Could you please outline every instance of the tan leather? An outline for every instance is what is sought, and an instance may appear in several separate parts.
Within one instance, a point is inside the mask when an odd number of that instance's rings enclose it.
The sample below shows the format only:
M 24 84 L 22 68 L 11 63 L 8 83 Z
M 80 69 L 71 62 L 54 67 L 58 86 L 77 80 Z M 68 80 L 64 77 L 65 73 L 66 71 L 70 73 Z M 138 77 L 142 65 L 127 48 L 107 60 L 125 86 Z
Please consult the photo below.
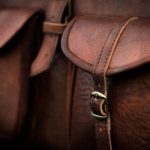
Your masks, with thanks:
M 56 23 L 45 22 L 47 21 L 43 22 L 43 32 L 47 33 L 58 34 L 62 34 L 63 33 L 65 28 L 66 28 L 66 24 Z
M 107 57 L 107 50 L 111 49 L 116 39 L 111 39 L 115 34 L 119 34 L 120 30 L 116 32 L 114 27 L 124 18 L 118 17 L 106 17 L 108 16 L 103 17 L 94 15 L 85 15 L 79 16 L 74 18 L 68 25 L 63 35 L 62 40 L 62 47 L 63 51 L 68 58 L 81 68 L 91 73 L 98 74 L 103 74 L 103 67 L 101 66 L 105 64 L 105 57 Z M 129 23 L 126 26 L 124 30 L 121 34 L 111 58 L 110 63 L 108 67 L 107 74 L 108 75 L 124 71 L 141 65 L 150 61 L 150 49 L 149 51 L 150 44 L 148 39 L 150 38 L 150 19 L 142 19 L 134 19 Z M 106 55 L 104 58 L 103 54 Z

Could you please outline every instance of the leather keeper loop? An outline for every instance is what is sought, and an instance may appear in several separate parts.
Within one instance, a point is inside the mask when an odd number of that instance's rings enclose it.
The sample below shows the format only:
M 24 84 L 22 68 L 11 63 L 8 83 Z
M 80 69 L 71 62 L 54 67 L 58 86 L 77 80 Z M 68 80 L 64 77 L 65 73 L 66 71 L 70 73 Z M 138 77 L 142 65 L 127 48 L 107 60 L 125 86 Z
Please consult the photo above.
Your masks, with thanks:
M 45 22 L 43 24 L 43 32 L 48 33 L 58 34 L 62 34 L 65 28 L 66 28 L 66 24 L 57 23 Z

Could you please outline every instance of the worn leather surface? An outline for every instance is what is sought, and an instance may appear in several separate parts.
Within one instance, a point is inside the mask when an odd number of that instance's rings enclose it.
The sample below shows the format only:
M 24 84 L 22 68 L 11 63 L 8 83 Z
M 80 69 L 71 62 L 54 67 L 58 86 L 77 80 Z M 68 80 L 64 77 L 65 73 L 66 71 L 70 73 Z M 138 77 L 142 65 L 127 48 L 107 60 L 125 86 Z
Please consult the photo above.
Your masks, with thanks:
M 33 56 L 33 52 L 35 52 L 35 47 L 37 36 L 36 38 L 36 33 L 39 28 L 37 24 L 39 14 L 35 10 L 21 9 L 4 9 L 0 11 L 0 27 L 1 25 L 0 32 L 1 35 L 0 40 L 1 45 L 0 54 L 0 110 L 0 138 L 9 138 L 16 135 L 20 133 L 20 131 L 23 127 L 25 121 L 27 109 L 28 97 L 28 83 L 29 71 L 31 60 Z
M 48 6 L 49 1 L 52 1 L 50 0 L 10 0 L 12 1 L 8 0 L 3 1 L 5 0 L 1 0 L 0 3 L 0 7 L 9 7 L 13 8 L 11 7 L 26 8 L 35 8 L 33 9 L 37 8 L 35 9 L 40 9 L 44 11 Z
M 74 91 L 73 96 L 72 107 L 71 120 L 71 124 L 70 143 L 70 149 L 73 150 L 79 150 L 84 149 L 89 150 L 93 149 L 94 150 L 96 149 L 96 138 L 94 126 L 94 119 L 91 115 L 91 111 L 89 103 L 90 99 L 90 94 L 92 90 L 93 92 L 93 80 L 90 74 L 89 74 L 78 68 L 76 74 Z
M 149 65 L 148 65 L 135 69 L 131 68 L 134 70 L 128 72 L 124 72 L 118 75 L 114 76 L 112 84 L 110 88 L 110 92 L 109 99 L 111 102 L 112 134 L 112 138 L 113 148 L 117 150 L 137 149 L 140 150 L 145 149 L 149 149 L 149 128 L 150 118 L 148 114 L 150 109 L 149 104 L 149 78 L 150 80 L 149 71 Z M 135 16 L 140 17 L 144 17 L 148 18 L 150 15 L 150 1 L 148 0 L 143 1 L 137 0 L 106 0 L 108 1 L 102 0 L 74 0 L 74 16 L 84 14 L 82 15 L 91 14 L 95 14 L 99 16 L 112 16 L 131 17 Z M 145 30 L 142 32 L 140 32 L 138 36 L 135 34 L 130 36 L 132 37 L 137 36 L 133 41 L 129 38 L 124 39 L 124 45 L 122 39 L 120 45 L 127 48 L 128 46 L 127 42 L 131 44 L 134 40 L 136 44 L 139 42 L 142 48 L 143 48 L 143 44 L 141 45 L 141 41 L 147 41 L 149 44 L 148 40 L 142 40 L 146 38 L 140 39 L 143 34 Z M 138 58 L 144 50 L 141 52 L 135 54 L 134 55 L 132 49 L 127 56 L 126 54 L 124 59 L 123 54 L 120 58 L 120 63 L 118 60 L 118 64 L 123 62 L 127 59 L 133 57 L 132 59 Z M 127 54 L 125 49 L 122 49 L 122 53 L 126 53 Z M 129 28 L 126 33 L 130 34 L 128 31 L 132 32 Z M 91 44 L 91 40 L 86 42 Z M 143 27 L 147 24 L 143 23 Z M 138 24 L 139 28 L 142 27 Z M 117 50 L 115 56 L 118 52 Z M 82 41 L 81 46 L 82 48 Z M 80 31 L 85 32 L 81 30 Z M 81 68 L 81 62 L 80 65 Z
M 23 130 L 22 128 L 23 136 L 21 142 L 15 139 L 12 145 L 15 145 L 15 148 L 26 149 L 43 149 L 41 148 L 47 149 L 51 148 L 52 149 L 64 149 L 64 150 L 68 147 L 67 142 L 68 137 L 67 132 L 68 131 L 66 123 L 67 123 L 66 104 L 66 97 L 67 77 L 68 63 L 65 59 L 63 55 L 60 55 L 55 64 L 52 64 L 52 71 L 46 72 L 36 77 L 35 82 L 33 77 L 30 81 L 31 82 L 30 89 L 30 97 L 28 105 L 28 111 L 26 120 Z M 36 8 L 40 9 L 44 11 L 46 17 L 46 21 L 55 22 L 63 21 L 61 19 L 62 13 L 66 4 L 65 1 L 57 0 L 55 2 L 51 0 L 27 1 L 28 0 L 13 0 L 11 1 L 0 1 L 0 6 L 10 7 L 29 8 Z M 52 55 L 53 55 L 57 45 L 58 36 L 53 34 L 46 33 L 46 37 L 42 49 L 47 50 L 48 51 L 44 51 L 44 58 L 48 56 L 47 53 L 49 51 L 51 59 L 53 59 Z M 48 62 L 53 60 L 46 59 Z M 45 66 L 49 68 L 49 64 Z M 54 51 L 52 53 L 51 47 Z M 60 4 L 59 8 L 57 4 Z M 41 33 L 41 30 L 37 31 Z M 43 54 L 42 57 L 43 59 Z M 43 100 L 44 97 L 44 102 Z
M 132 17 L 130 16 L 146 17 L 150 17 L 150 9 L 149 4 L 150 6 L 150 1 L 148 0 L 141 1 L 141 0 L 105 0 L 74 0 L 74 4 L 73 6 L 74 10 L 74 14 L 76 15 L 83 14 L 97 14 L 103 16 L 103 15 L 116 16 L 123 16 L 128 17 L 126 16 Z
M 44 38 L 42 44 L 42 45 L 36 58 L 33 62 L 31 66 L 31 76 L 33 76 L 43 72 L 44 71 L 45 71 L 49 68 L 54 56 L 57 46 L 59 38 L 60 35 L 51 32 L 47 33 L 45 31 Z M 58 0 L 60 1 L 55 0 L 51 0 L 50 2 L 49 0 L 48 6 L 46 12 L 45 11 L 46 16 L 45 20 L 48 22 L 53 23 L 61 23 L 63 16 L 63 14 L 67 4 L 67 1 L 65 0 Z
M 150 140 L 150 114 L 149 116 L 150 110 L 150 75 L 149 64 L 132 71 L 122 73 L 122 74 L 115 75 L 112 79 L 112 80 L 109 93 L 109 98 L 111 102 L 111 106 L 112 132 L 112 138 L 113 148 L 119 150 L 125 150 L 129 149 L 138 150 L 146 150 L 150 149 L 149 138 Z
M 51 69 L 35 78 L 34 87 L 32 89 L 34 93 L 32 93 L 33 97 L 31 98 L 35 101 L 33 101 L 33 106 L 31 111 L 33 115 L 29 117 L 31 117 L 31 125 L 30 132 L 31 138 L 40 144 L 44 146 L 44 145 L 48 147 L 48 149 L 57 149 L 66 150 L 67 148 L 67 135 L 66 114 L 66 104 L 67 90 L 66 92 L 67 86 L 67 77 L 68 63 L 66 59 L 59 51 L 56 55 L 54 62 L 51 67 Z
M 113 49 L 117 36 L 126 22 L 127 18 L 115 17 L 104 17 L 93 15 L 84 15 L 75 18 L 70 22 L 63 35 L 62 40 L 62 48 L 67 57 L 77 65 L 81 68 L 91 73 L 98 74 L 103 74 L 103 69 L 105 66 L 105 58 L 107 58 L 107 51 Z M 126 26 L 124 30 L 121 34 L 114 50 L 112 54 L 110 62 L 107 73 L 108 75 L 124 71 L 141 65 L 145 63 L 150 61 L 150 52 L 149 47 L 150 47 L 149 43 L 150 19 L 133 18 Z
M 29 132 L 35 144 L 31 142 L 27 143 L 25 142 L 21 143 L 20 149 L 66 149 L 66 141 L 67 137 L 66 133 L 67 129 L 64 129 L 65 123 L 65 117 L 66 97 L 66 78 L 67 74 L 65 69 L 67 64 L 66 60 L 58 62 L 57 59 L 56 64 L 52 65 L 52 70 L 42 74 L 35 80 L 36 84 L 34 82 L 36 89 L 31 89 L 31 95 L 35 95 L 30 98 L 30 112 L 28 113 L 28 132 L 24 130 L 26 137 L 24 138 L 29 138 Z M 114 148 L 119 150 L 126 149 L 149 149 L 148 145 L 149 137 L 149 104 L 149 85 L 147 84 L 149 80 L 149 73 L 147 73 L 143 70 L 138 71 L 139 67 L 134 74 L 134 70 L 128 74 L 124 72 L 119 76 L 115 76 L 110 97 L 112 101 L 112 121 L 113 143 Z M 87 148 L 96 149 L 94 130 L 94 121 L 89 112 L 90 111 L 89 107 L 81 107 L 89 104 L 87 98 L 90 94 L 91 82 L 90 77 L 85 76 L 83 70 L 77 70 L 77 79 L 75 83 L 75 93 L 73 99 L 72 119 L 71 141 L 70 147 L 76 149 L 89 149 Z M 110 0 L 106 1 L 102 0 L 74 0 L 74 15 L 79 14 L 95 13 L 98 15 L 121 16 L 135 16 L 148 17 L 150 16 L 149 5 L 149 0 L 142 1 L 138 0 Z M 46 9 L 49 0 L 3 0 L 0 2 L 0 6 L 11 6 L 37 8 Z M 136 114 L 136 120 L 131 117 Z M 14 68 L 14 59 L 11 62 Z M 132 124 L 134 129 L 134 134 L 132 131 Z M 16 141 L 17 144 L 16 149 L 20 143 Z M 122 107 L 116 108 L 117 104 Z M 143 124 L 139 121 L 144 119 Z M 85 84 L 87 86 L 81 91 Z M 126 122 L 124 121 L 130 117 L 130 119 Z M 19 65 L 16 61 L 15 66 Z M 58 58 L 62 59 L 62 55 Z M 126 96 L 130 93 L 130 97 Z M 133 99 L 132 93 L 134 93 L 134 97 Z M 5 120 L 4 116 L 1 120 Z M 4 146 L 8 147 L 8 143 Z M 16 108 L 16 103 L 13 102 Z M 147 96 L 142 97 L 143 94 Z M 134 101 L 134 108 L 132 101 Z M 30 127 L 29 121 L 32 125 Z M 139 148 L 137 144 L 141 145 Z M 142 102 L 146 99 L 145 103 Z M 135 86 L 131 86 L 132 83 Z M 41 143 L 43 147 L 40 147 Z M 140 109 L 135 109 L 136 107 Z
M 7 1 L 0 1 L 0 7 L 13 7 L 24 8 L 39 9 L 44 12 L 45 17 L 45 21 L 51 22 L 54 23 L 60 23 L 62 20 L 63 13 L 67 4 L 67 0 L 27 0 L 15 0 L 9 1 L 5 0 Z M 57 34 L 45 33 L 44 40 L 43 38 L 43 43 L 39 52 L 37 56 L 33 62 L 31 68 L 31 76 L 33 76 L 38 74 L 48 69 L 52 61 L 58 41 L 58 37 L 59 37 Z
M 0 48 L 1 48 L 17 33 L 32 16 L 36 11 L 36 8 L 35 10 L 27 9 L 20 9 L 8 8 L 10 9 L 6 8 L 8 9 L 0 9 L 0 36 L 1 34 L 0 39 Z

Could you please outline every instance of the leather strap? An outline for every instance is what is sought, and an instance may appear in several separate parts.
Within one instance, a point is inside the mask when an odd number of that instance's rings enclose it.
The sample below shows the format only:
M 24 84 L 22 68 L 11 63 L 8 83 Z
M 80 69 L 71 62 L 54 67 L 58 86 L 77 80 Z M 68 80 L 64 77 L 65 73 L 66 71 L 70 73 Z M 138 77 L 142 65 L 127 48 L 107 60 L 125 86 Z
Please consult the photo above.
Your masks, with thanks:
M 33 76 L 34 76 L 48 69 L 49 65 L 50 65 L 54 54 L 56 49 L 59 37 L 59 35 L 52 32 L 49 32 L 44 34 L 44 39 L 40 50 L 36 58 L 33 62 L 31 66 L 31 70 L 30 75 Z M 51 0 L 48 6 L 46 14 L 46 22 L 48 22 L 52 25 L 52 23 L 60 23 L 62 19 L 63 13 L 67 4 L 67 0 Z M 53 29 L 55 28 L 56 30 L 56 26 L 53 25 Z M 52 26 L 51 27 L 50 31 L 51 29 L 52 31 Z M 46 28 L 47 30 L 47 26 L 46 24 Z M 44 29 L 45 31 L 45 26 Z M 56 32 L 58 32 L 57 30 Z
M 98 120 L 96 117 L 95 122 L 95 128 L 97 143 L 97 149 L 100 150 L 109 150 L 110 148 L 109 140 L 107 125 L 107 121 L 106 117 L 105 119 Z M 104 87 L 104 83 L 105 85 L 103 78 L 98 77 L 100 76 L 95 76 L 93 77 L 94 83 L 94 87 L 95 91 L 100 91 L 101 93 L 105 93 L 104 90 L 105 90 Z M 100 109 L 100 105 L 101 101 L 100 99 L 96 100 L 95 99 L 93 96 L 90 103 L 92 112 L 97 115 L 101 115 Z
M 103 94 L 107 97 L 108 86 L 108 82 L 106 76 L 109 65 L 113 54 L 120 39 L 123 32 L 128 24 L 132 21 L 137 19 L 137 17 L 134 17 L 129 19 L 125 18 L 124 18 L 118 22 L 117 20 L 116 24 L 109 35 L 104 46 L 101 54 L 99 54 L 98 62 L 95 65 L 94 70 L 93 68 L 93 73 L 96 74 L 98 69 L 101 69 L 103 74 L 100 75 L 100 77 L 95 75 L 93 79 L 95 83 L 95 90 Z M 112 150 L 111 135 L 111 126 L 109 110 L 109 102 L 107 98 L 103 106 L 101 106 L 101 99 L 103 99 L 102 97 L 95 100 L 95 97 L 92 97 L 90 102 L 92 113 L 93 114 L 96 116 L 101 116 L 102 112 L 100 109 L 103 109 L 107 114 L 107 118 L 102 119 L 98 119 L 98 117 L 96 117 L 95 123 L 97 142 L 97 146 L 98 150 Z M 102 107 L 104 108 L 100 108 L 100 106 Z
M 93 70 L 93 73 L 96 74 L 99 72 L 102 72 L 101 76 L 105 76 L 103 75 L 106 74 L 110 62 L 114 51 L 121 36 L 125 28 L 128 24 L 131 21 L 137 19 L 137 17 L 135 17 L 128 19 L 129 18 L 125 18 L 118 20 L 120 21 L 116 20 L 116 24 L 115 25 L 112 29 L 112 30 L 109 34 L 109 35 L 101 52 L 98 56 L 98 58 Z M 99 70 L 101 71 L 98 71 Z
M 70 150 L 70 140 L 71 124 L 71 120 L 72 104 L 73 95 L 74 85 L 76 70 L 76 68 L 74 64 L 72 64 L 69 60 L 68 64 L 68 68 L 67 81 L 67 90 L 66 97 L 67 95 L 66 100 L 66 128 L 67 134 L 66 132 L 67 136 L 67 146 L 68 150 Z
M 66 24 L 56 23 L 54 23 L 46 22 L 46 20 L 43 24 L 43 32 L 48 33 L 54 34 L 58 34 L 58 35 L 63 33 L 64 29 L 66 28 Z

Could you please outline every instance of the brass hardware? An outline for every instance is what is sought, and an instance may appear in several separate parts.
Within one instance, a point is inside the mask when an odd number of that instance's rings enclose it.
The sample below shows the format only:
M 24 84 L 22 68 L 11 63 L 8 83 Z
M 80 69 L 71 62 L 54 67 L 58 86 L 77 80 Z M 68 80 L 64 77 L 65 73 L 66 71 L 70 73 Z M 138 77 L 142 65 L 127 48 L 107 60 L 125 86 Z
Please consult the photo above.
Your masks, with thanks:
M 106 116 L 98 115 L 94 114 L 91 110 L 91 115 L 98 120 L 103 120 L 107 118 L 107 114 Z
M 105 100 L 102 100 L 100 104 L 100 113 L 104 116 L 106 116 L 107 115 L 106 110 L 107 109 L 105 104 Z
M 95 91 L 91 93 L 91 96 L 98 98 L 102 98 L 107 99 L 107 97 L 103 94 L 97 91 Z
M 96 114 L 91 111 L 91 115 L 94 117 L 99 120 L 104 119 L 108 118 L 107 117 L 107 112 L 106 114 L 107 110 L 107 97 L 103 94 L 97 91 L 95 91 L 91 93 L 91 97 L 94 97 L 95 102 L 96 101 L 100 101 L 100 107 L 98 108 L 100 108 L 99 112 L 100 110 L 100 115 Z

